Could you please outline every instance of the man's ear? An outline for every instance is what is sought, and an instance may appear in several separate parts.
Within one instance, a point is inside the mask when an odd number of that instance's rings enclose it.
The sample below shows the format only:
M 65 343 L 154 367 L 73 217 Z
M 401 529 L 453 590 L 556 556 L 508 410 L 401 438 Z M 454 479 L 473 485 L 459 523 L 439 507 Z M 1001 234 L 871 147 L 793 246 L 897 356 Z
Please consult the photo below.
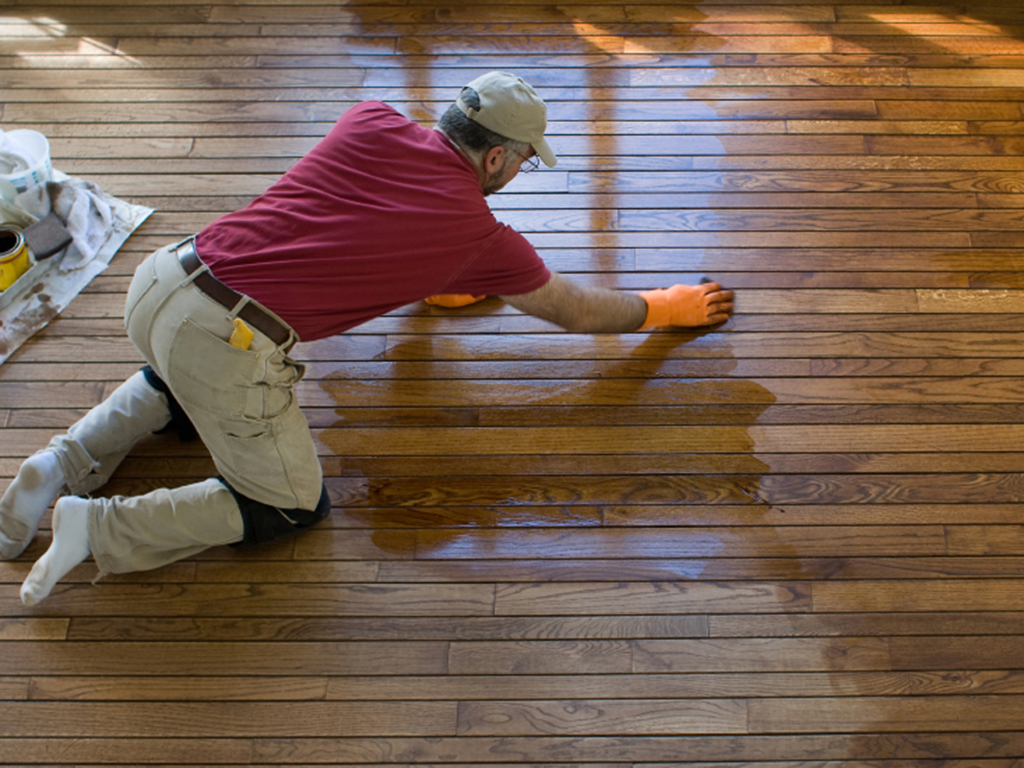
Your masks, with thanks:
M 496 145 L 488 150 L 484 156 L 483 163 L 483 167 L 486 173 L 491 174 L 498 172 L 504 167 L 505 159 L 505 148 L 500 145 Z

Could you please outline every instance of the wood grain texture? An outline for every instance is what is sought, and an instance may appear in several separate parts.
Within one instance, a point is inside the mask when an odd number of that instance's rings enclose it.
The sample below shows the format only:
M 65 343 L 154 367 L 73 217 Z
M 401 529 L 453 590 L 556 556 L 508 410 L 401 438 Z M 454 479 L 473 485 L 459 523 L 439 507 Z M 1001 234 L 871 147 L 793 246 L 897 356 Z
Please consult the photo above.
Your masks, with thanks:
M 500 0 L 489 4 L 409 0 L 62 3 L 0 2 L 0 120 L 4 129 L 35 128 L 50 137 L 55 167 L 157 211 L 62 314 L 0 366 L 0 489 L 6 488 L 23 460 L 105 398 L 143 362 L 123 333 L 124 291 L 147 253 L 247 204 L 316 144 L 345 109 L 379 98 L 430 126 L 468 80 L 493 68 L 521 73 L 547 101 L 558 167 L 518 178 L 490 202 L 496 217 L 523 232 L 550 266 L 582 283 L 632 292 L 711 276 L 737 291 L 737 315 L 722 328 L 619 336 L 574 336 L 492 299 L 458 311 L 410 304 L 341 336 L 295 347 L 308 372 L 296 393 L 313 428 L 333 515 L 306 535 L 250 550 L 215 548 L 157 571 L 96 578 L 91 562 L 74 569 L 41 607 L 23 607 L 17 588 L 50 539 L 50 514 L 24 556 L 0 565 L 0 763 L 14 765 L 245 765 L 662 767 L 823 766 L 1017 768 L 1024 753 L 1024 354 L 1024 11 L 1017 0 L 974 3 L 826 0 L 652 2 Z M 137 494 L 216 473 L 204 447 L 165 435 L 143 439 L 100 495 Z

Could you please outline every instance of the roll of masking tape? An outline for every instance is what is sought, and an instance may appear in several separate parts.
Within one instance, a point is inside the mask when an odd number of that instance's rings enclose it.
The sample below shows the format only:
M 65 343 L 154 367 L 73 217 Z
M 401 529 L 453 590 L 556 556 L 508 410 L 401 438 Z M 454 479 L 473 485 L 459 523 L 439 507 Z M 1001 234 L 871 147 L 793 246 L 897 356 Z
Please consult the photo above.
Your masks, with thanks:
M 3 224 L 0 228 L 0 291 L 7 290 L 31 267 L 28 251 L 22 233 L 18 228 Z

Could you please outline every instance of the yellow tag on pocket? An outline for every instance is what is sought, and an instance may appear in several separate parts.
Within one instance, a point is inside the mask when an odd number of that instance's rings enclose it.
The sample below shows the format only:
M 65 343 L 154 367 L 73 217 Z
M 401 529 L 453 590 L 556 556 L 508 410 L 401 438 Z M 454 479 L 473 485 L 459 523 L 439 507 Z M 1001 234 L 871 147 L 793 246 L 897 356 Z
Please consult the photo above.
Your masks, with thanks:
M 254 332 L 241 319 L 237 317 L 233 319 L 234 329 L 229 339 L 229 343 L 233 346 L 240 349 L 245 350 L 249 349 L 254 338 Z

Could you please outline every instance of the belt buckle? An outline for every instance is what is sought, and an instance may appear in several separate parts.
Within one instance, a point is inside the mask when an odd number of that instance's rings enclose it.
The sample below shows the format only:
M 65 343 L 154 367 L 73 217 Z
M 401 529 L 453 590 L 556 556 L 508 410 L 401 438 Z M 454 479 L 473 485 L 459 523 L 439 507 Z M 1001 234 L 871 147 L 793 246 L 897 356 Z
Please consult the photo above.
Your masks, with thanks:
M 192 236 L 177 243 L 171 247 L 172 251 L 177 255 L 179 259 L 185 257 L 190 254 L 197 254 L 194 246 L 195 238 L 196 237 Z
M 180 242 L 172 247 L 172 252 L 181 265 L 187 276 L 195 275 L 203 266 L 203 262 L 199 258 L 194 243 L 194 237 L 192 237 Z

